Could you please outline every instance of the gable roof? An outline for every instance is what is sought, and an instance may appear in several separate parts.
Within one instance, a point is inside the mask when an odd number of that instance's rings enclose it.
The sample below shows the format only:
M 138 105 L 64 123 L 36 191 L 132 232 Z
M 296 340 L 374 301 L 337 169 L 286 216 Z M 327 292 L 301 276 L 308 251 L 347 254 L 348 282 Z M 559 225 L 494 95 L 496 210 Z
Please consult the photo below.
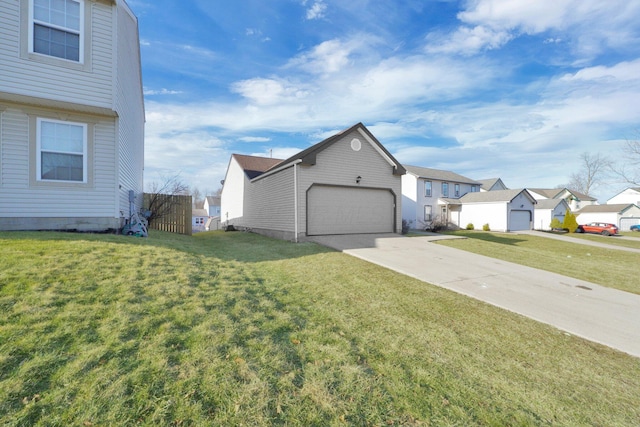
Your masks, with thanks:
M 598 200 L 586 194 L 578 192 L 577 191 L 566 188 L 565 188 L 561 191 L 566 191 L 570 193 L 580 201 L 595 201 Z M 559 192 L 558 195 L 560 194 Z
M 236 154 L 232 154 L 232 156 L 244 171 L 246 175 L 250 180 L 260 175 L 278 164 L 282 163 L 282 159 L 277 159 L 262 157 L 244 155 Z
M 547 189 L 535 188 L 528 188 L 528 190 L 534 192 L 543 196 L 549 199 L 558 198 L 565 191 L 569 193 L 574 196 L 577 200 L 582 201 L 595 201 L 598 200 L 586 194 L 582 193 L 566 188 Z
M 488 191 L 489 189 L 493 188 L 496 184 L 500 183 L 503 188 L 507 189 L 506 185 L 502 182 L 501 178 L 492 178 L 490 179 L 486 179 L 478 180 L 482 188 Z
M 548 199 L 552 199 L 554 198 L 564 190 L 565 189 L 558 189 L 560 188 L 552 189 L 530 188 L 528 188 L 529 191 L 534 192 Z
M 339 141 L 342 136 L 354 131 L 358 131 L 387 161 L 392 166 L 394 175 L 404 175 L 406 172 L 405 168 L 391 155 L 364 125 L 360 122 L 349 128 L 342 131 L 304 150 L 281 162 L 281 165 L 284 166 L 297 161 L 307 165 L 315 165 L 317 154 Z M 280 165 L 275 165 L 270 169 L 275 169 Z
M 628 187 L 623 190 L 619 192 L 609 199 L 610 200 L 620 195 L 621 195 L 629 190 L 633 190 L 632 191 L 640 194 L 640 187 Z
M 563 204 L 567 207 L 568 210 L 569 206 L 564 199 L 543 199 L 541 200 L 537 200 L 536 204 L 535 209 L 555 209 L 558 205 Z
M 576 214 L 587 213 L 621 213 L 631 208 L 639 206 L 632 204 L 605 204 L 603 205 L 588 205 L 579 210 Z
M 209 214 L 207 210 L 203 209 L 193 209 L 192 212 L 192 217 L 205 217 L 209 216 Z
M 450 171 L 428 168 L 406 165 L 405 168 L 411 174 L 419 178 L 436 180 L 450 182 L 463 183 L 467 184 L 480 185 L 480 181 L 475 181 L 471 179 Z
M 527 197 L 535 203 L 535 199 L 530 195 L 526 189 L 514 189 L 510 190 L 499 190 L 483 192 L 475 192 L 467 193 L 459 199 L 463 203 L 479 203 L 502 202 L 510 202 L 516 198 L 519 195 L 524 192 Z

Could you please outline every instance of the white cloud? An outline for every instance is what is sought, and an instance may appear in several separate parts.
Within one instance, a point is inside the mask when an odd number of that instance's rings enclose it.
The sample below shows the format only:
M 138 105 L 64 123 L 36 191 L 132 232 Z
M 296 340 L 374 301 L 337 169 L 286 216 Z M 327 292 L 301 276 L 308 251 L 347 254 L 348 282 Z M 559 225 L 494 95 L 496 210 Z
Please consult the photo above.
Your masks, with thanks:
M 171 95 L 182 94 L 183 92 L 182 91 L 170 90 L 165 88 L 159 89 L 161 90 L 156 90 L 144 88 L 143 92 L 145 96 L 160 95 Z
M 494 30 L 488 27 L 482 26 L 469 27 L 465 26 L 460 26 L 453 34 L 447 35 L 431 33 L 427 37 L 427 44 L 426 51 L 430 53 L 435 53 L 454 54 L 458 53 L 463 54 L 474 54 L 484 50 L 496 49 L 501 47 L 512 39 L 513 35 L 506 31 L 500 30 Z
M 306 19 L 308 20 L 323 19 L 326 13 L 327 5 L 321 0 L 317 0 L 319 1 L 315 1 L 309 9 L 307 9 Z
M 262 143 L 271 141 L 271 138 L 265 137 L 250 137 L 246 136 L 248 137 L 242 137 L 238 138 L 238 140 L 243 142 L 252 143 L 257 142 Z
M 472 25 L 488 27 L 497 32 L 507 31 L 516 36 L 522 34 L 532 35 L 552 31 L 561 31 L 574 42 L 575 54 L 589 58 L 594 57 L 610 47 L 627 50 L 637 43 L 640 36 L 640 28 L 637 24 L 637 18 L 640 11 L 640 2 L 624 0 L 550 0 L 523 1 L 519 0 L 470 0 L 466 9 L 457 15 L 459 20 L 467 26 Z

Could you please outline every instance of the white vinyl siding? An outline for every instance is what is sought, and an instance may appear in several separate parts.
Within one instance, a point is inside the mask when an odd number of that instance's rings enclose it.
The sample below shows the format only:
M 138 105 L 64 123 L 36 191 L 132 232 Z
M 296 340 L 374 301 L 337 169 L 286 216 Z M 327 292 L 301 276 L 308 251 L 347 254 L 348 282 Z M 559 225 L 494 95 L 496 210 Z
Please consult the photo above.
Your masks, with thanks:
M 244 224 L 244 199 L 245 189 L 249 184 L 245 174 L 241 167 L 232 155 L 228 166 L 221 195 L 221 222 L 226 225 L 230 224 L 235 225 L 240 225 Z
M 1 114 L 0 133 L 0 217 L 30 218 L 58 217 L 62 218 L 73 217 L 113 218 L 115 209 L 113 184 L 115 179 L 115 123 L 113 118 L 106 118 L 95 122 L 89 129 L 93 129 L 92 139 L 93 155 L 87 155 L 87 173 L 90 184 L 49 181 L 38 181 L 35 163 L 36 149 L 35 135 L 30 142 L 30 120 L 28 115 L 16 108 L 9 108 Z
M 84 49 L 84 60 L 77 62 L 29 52 L 29 0 L 0 1 L 0 69 L 10 71 L 3 74 L 0 80 L 0 93 L 22 96 L 34 97 L 102 108 L 113 109 L 114 61 L 114 15 L 111 5 L 103 2 L 86 2 L 83 15 L 85 32 L 82 38 L 87 44 Z

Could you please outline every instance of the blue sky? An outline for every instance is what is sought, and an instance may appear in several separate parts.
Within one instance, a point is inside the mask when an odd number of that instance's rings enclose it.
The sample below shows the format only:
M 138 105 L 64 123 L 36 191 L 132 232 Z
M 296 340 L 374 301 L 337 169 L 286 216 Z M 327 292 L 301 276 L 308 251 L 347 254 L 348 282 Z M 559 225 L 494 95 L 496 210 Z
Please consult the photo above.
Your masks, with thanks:
M 474 179 L 500 177 L 510 188 L 551 187 L 568 182 L 570 174 L 580 169 L 579 154 L 588 152 L 620 157 L 620 146 L 625 140 L 636 138 L 640 120 L 640 2 L 625 0 L 449 0 L 250 0 L 226 1 L 212 0 L 171 1 L 128 0 L 139 19 L 146 113 L 145 183 L 180 173 L 182 180 L 208 193 L 220 188 L 231 153 L 285 158 L 361 121 L 401 163 L 454 171 Z M 596 192 L 602 203 L 626 185 L 613 182 Z

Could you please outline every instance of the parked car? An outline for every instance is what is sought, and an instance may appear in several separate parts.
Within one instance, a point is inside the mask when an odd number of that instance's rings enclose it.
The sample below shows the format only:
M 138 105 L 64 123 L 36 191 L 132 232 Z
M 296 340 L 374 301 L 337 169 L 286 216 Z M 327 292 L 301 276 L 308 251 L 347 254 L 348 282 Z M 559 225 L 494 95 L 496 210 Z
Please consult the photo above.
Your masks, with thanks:
M 580 224 L 576 230 L 577 233 L 594 233 L 601 234 L 607 236 L 614 235 L 618 233 L 618 228 L 616 225 L 608 223 L 592 222 L 592 223 L 581 225 Z
M 640 225 L 633 225 L 630 227 L 630 231 L 633 231 L 640 232 Z

